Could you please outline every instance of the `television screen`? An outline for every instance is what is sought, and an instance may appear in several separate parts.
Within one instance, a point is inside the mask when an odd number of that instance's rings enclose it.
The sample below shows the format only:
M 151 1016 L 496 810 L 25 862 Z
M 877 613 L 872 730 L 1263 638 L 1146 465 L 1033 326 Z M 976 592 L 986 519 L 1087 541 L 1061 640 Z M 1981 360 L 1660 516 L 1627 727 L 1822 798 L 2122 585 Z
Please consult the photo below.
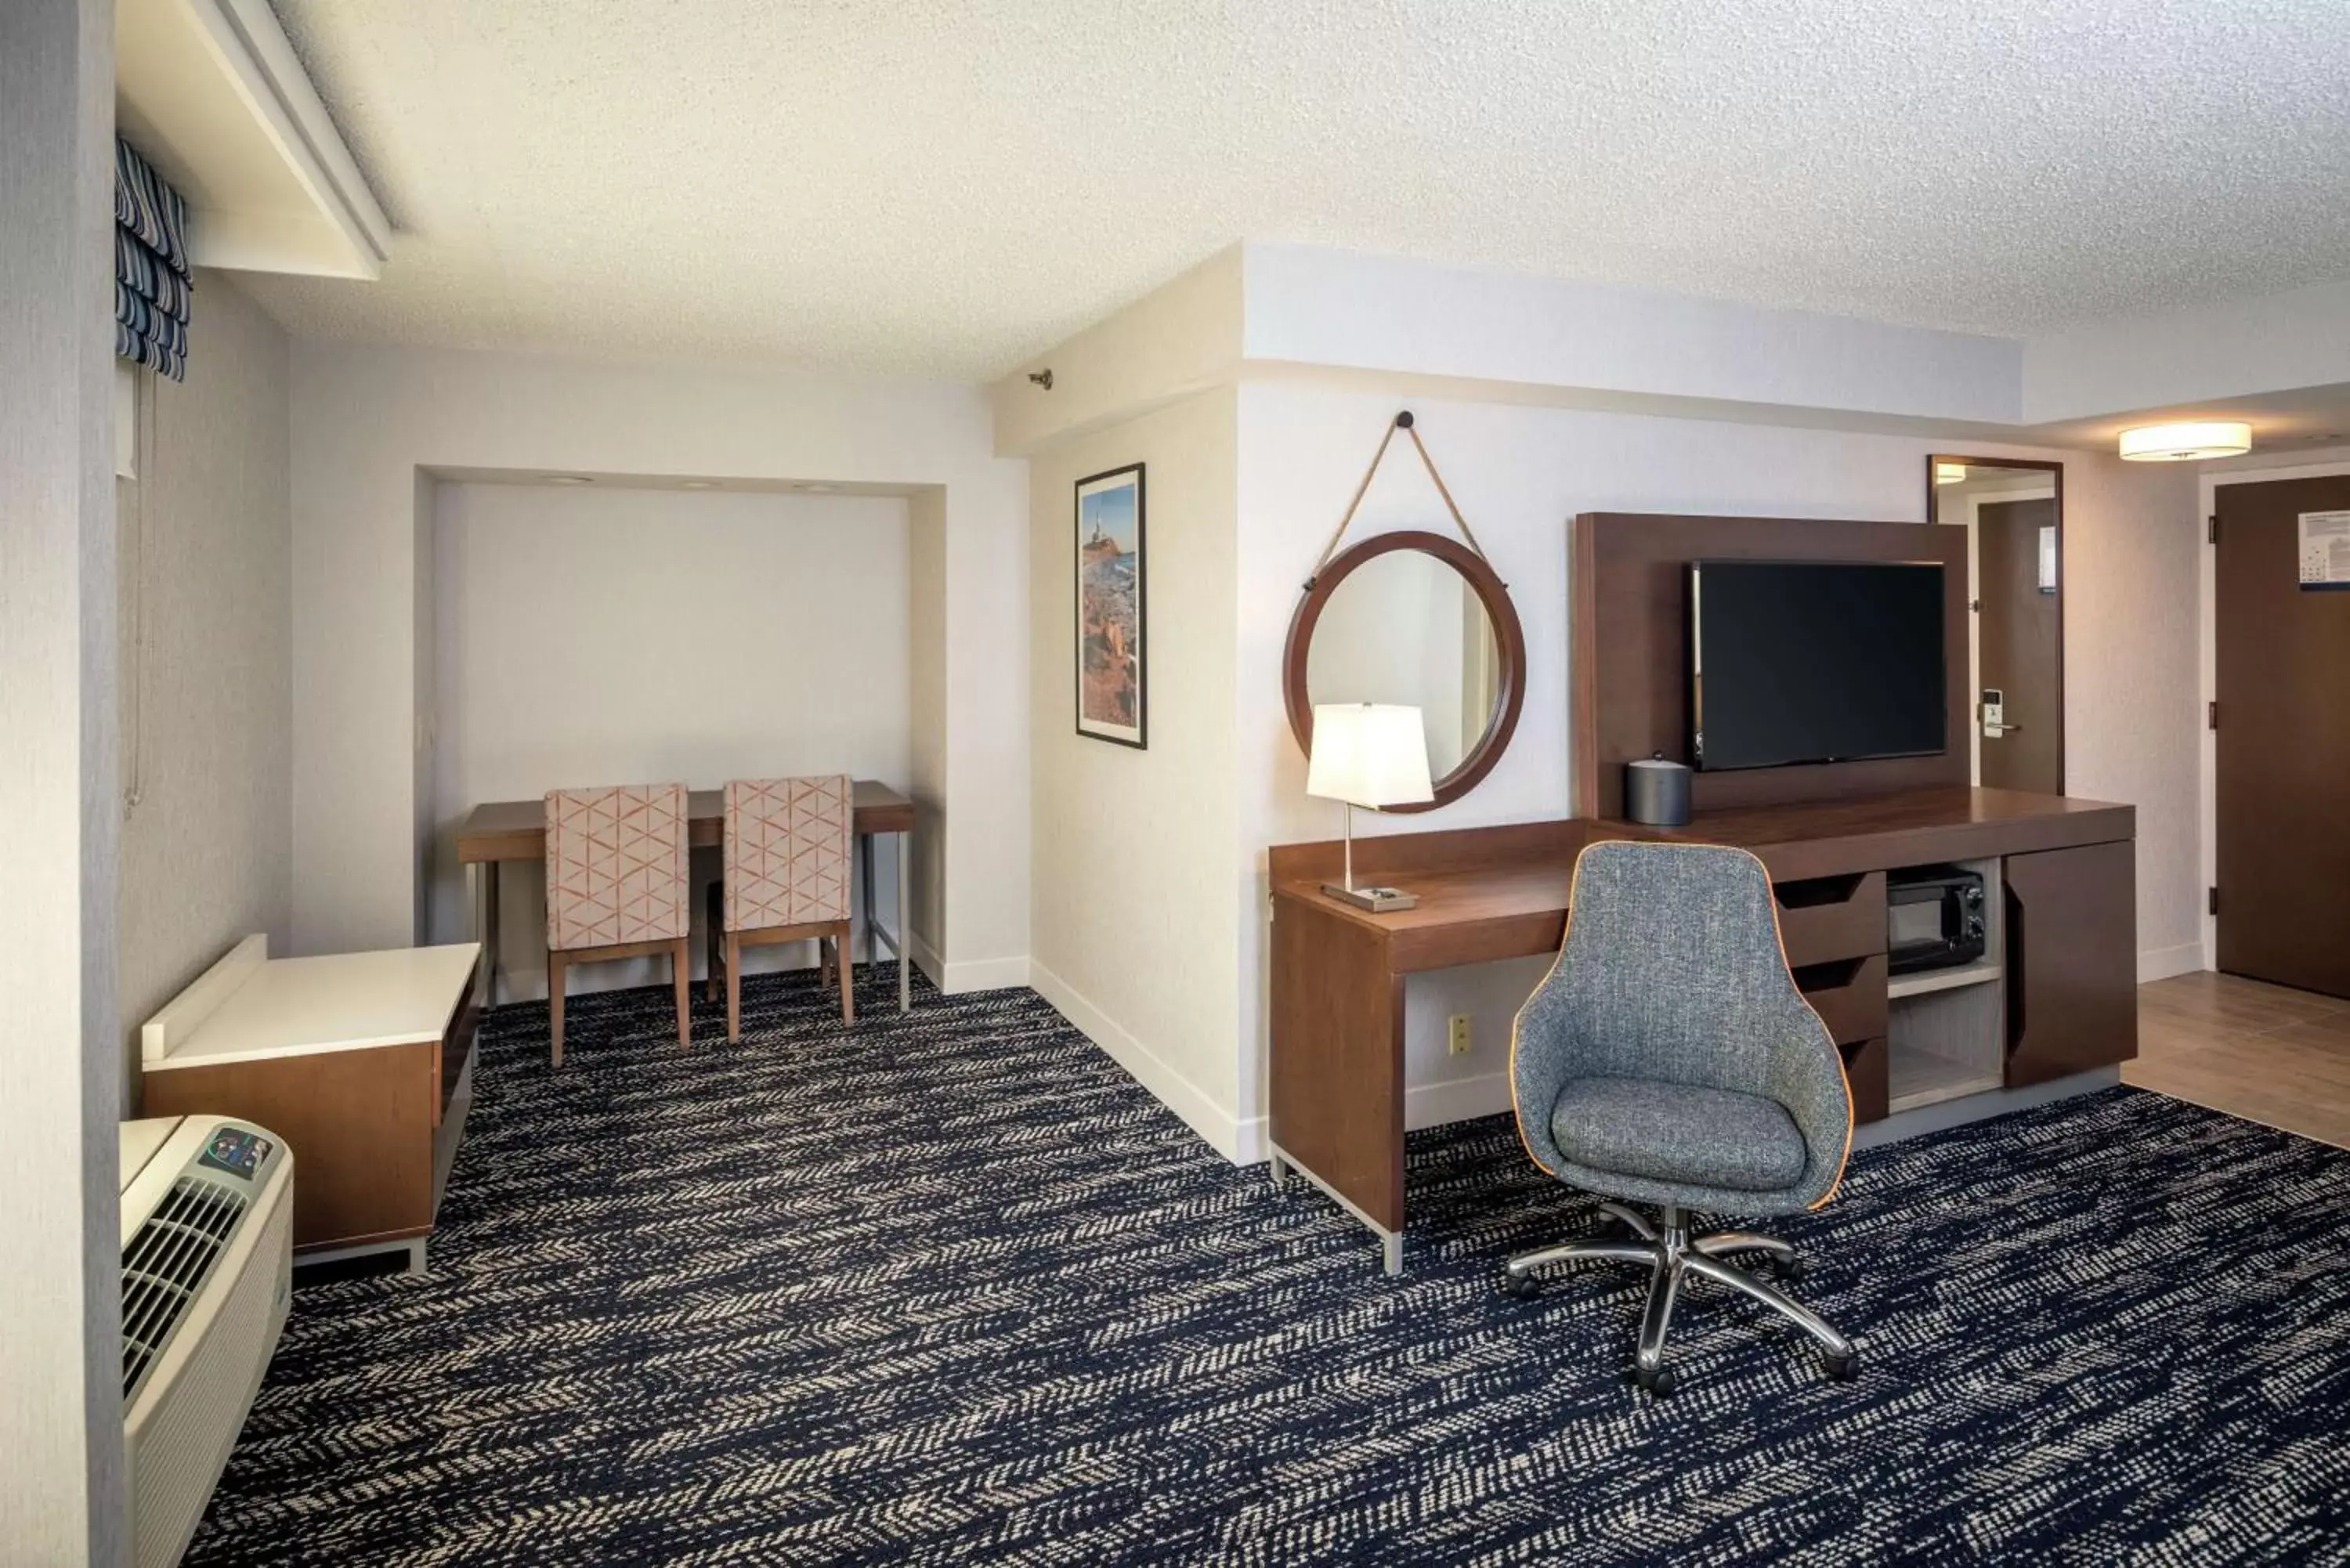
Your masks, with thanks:
M 1689 573 L 1692 655 L 1692 757 L 1700 770 L 1716 771 L 1938 753 L 1946 751 L 1944 573 L 1937 563 L 1722 561 L 1692 562 Z

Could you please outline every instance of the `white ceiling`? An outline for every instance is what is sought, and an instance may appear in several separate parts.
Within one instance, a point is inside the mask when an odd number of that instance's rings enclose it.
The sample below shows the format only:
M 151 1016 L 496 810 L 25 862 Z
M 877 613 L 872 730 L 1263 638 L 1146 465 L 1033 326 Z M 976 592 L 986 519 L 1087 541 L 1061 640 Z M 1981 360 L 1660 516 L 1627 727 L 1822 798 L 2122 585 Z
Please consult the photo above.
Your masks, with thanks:
M 2350 276 L 2350 5 L 2338 0 L 275 0 L 287 30 L 400 232 L 382 283 L 253 277 L 250 289 L 295 331 L 324 337 L 992 378 L 1237 239 L 1291 240 L 2004 334 Z

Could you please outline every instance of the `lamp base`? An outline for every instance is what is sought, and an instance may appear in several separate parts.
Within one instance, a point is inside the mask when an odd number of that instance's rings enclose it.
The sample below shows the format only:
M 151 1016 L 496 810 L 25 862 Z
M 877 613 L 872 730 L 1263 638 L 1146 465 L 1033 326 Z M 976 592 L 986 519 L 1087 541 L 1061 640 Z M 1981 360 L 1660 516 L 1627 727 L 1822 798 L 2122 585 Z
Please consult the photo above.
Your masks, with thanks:
M 1349 888 L 1341 885 L 1325 883 L 1321 889 L 1326 895 L 1371 912 L 1394 912 L 1415 908 L 1419 900 L 1415 894 L 1390 887 L 1367 887 Z

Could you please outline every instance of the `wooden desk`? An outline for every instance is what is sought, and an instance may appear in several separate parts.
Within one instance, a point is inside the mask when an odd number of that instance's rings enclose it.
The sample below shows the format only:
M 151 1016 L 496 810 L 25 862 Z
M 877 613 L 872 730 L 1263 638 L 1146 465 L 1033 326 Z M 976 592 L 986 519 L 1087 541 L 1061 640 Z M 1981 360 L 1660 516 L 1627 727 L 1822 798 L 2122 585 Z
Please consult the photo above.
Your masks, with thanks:
M 856 780 L 853 784 L 853 813 L 863 902 L 866 962 L 875 961 L 877 938 L 898 960 L 901 1012 L 910 1008 L 910 959 L 906 931 L 910 893 L 908 850 L 916 815 L 914 804 L 904 794 L 878 781 Z M 494 1004 L 500 874 L 504 863 L 546 860 L 545 802 L 541 799 L 480 804 L 469 814 L 458 835 L 458 857 L 461 865 L 480 867 L 473 903 L 477 934 L 485 947 L 484 975 L 489 1003 Z M 896 874 L 899 929 L 892 934 L 872 918 L 874 888 L 873 839 L 882 835 L 897 835 Z M 707 789 L 689 792 L 689 844 L 697 847 L 717 846 L 723 839 L 724 790 Z
M 1557 952 L 1564 940 L 1574 858 L 1596 838 L 1656 838 L 1731 844 L 1752 850 L 1769 869 L 1781 899 L 1783 934 L 1800 981 L 1845 1053 L 1859 1120 L 1883 1118 L 1889 1106 L 1884 872 L 1950 860 L 1997 860 L 2006 867 L 2004 937 L 2019 957 L 1986 978 L 2004 984 L 2005 1085 L 2019 1087 L 2120 1062 L 2136 1054 L 2133 807 L 1993 790 L 1945 787 L 1836 802 L 1755 807 L 1710 814 L 1679 831 L 1586 819 L 1363 839 L 1354 846 L 1357 877 L 1396 883 L 1419 896 L 1415 909 L 1376 915 L 1324 896 L 1319 887 L 1339 874 L 1337 842 L 1277 846 L 1268 853 L 1273 908 L 1270 1120 L 1274 1179 L 1297 1169 L 1379 1235 L 1388 1272 L 1400 1272 L 1404 1227 L 1404 976 L 1429 970 Z
M 390 1249 L 407 1250 L 410 1272 L 423 1272 L 427 1241 L 470 1106 L 475 1011 L 472 1002 L 481 949 L 474 943 L 296 959 L 268 960 L 266 937 L 255 935 L 241 943 L 142 1026 L 141 1114 L 148 1117 L 216 1113 L 253 1122 L 283 1137 L 297 1158 L 293 1241 L 298 1260 L 311 1261 Z

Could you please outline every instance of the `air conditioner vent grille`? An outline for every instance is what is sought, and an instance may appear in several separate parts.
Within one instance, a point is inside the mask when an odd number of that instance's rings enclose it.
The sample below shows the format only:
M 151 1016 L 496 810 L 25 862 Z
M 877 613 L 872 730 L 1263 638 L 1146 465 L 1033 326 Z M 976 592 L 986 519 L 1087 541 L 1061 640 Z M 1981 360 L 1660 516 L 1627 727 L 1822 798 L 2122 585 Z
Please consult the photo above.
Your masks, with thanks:
M 220 1259 L 250 1199 L 225 1184 L 197 1176 L 182 1175 L 152 1215 L 140 1227 L 122 1253 L 123 1396 L 128 1405 Z

